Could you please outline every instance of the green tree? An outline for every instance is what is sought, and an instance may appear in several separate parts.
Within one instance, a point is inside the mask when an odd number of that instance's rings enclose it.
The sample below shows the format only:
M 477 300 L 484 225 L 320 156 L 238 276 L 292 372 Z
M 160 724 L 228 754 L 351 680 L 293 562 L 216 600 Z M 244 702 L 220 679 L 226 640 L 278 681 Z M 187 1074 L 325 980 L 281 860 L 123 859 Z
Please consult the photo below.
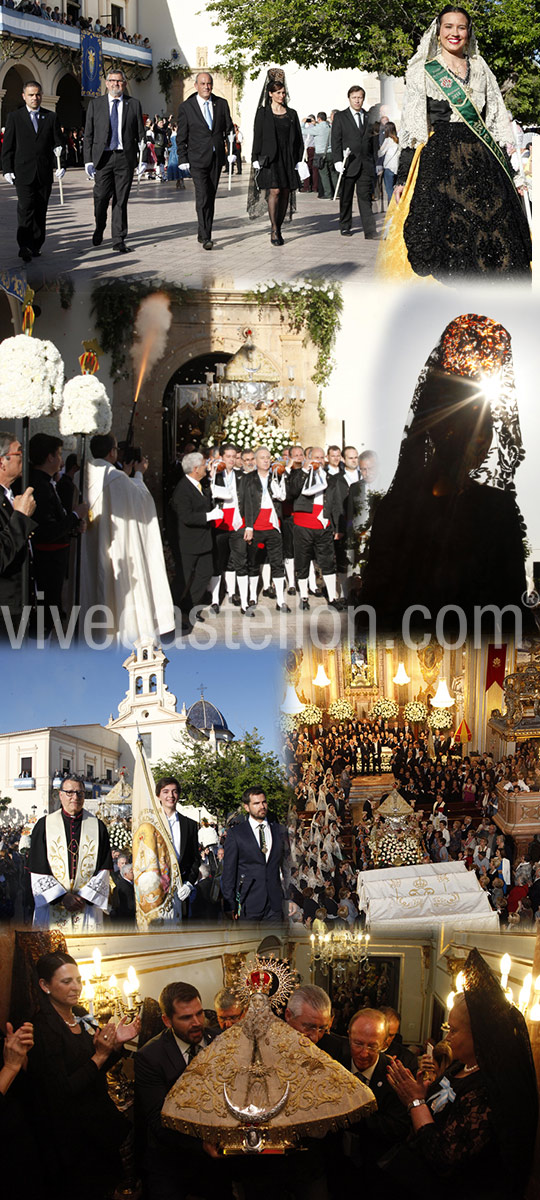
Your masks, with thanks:
M 344 0 L 328 0 L 323 4 L 313 5 L 310 0 L 212 0 L 207 8 L 226 29 L 228 41 L 219 49 L 231 66 L 242 64 L 254 77 L 262 66 L 291 62 L 306 68 L 320 63 L 331 69 L 346 68 L 401 76 L 422 34 L 431 22 L 440 5 L 424 0 L 390 0 L 386 5 L 377 0 L 365 0 L 359 8 Z M 514 113 L 525 120 L 536 119 L 539 82 L 540 8 L 526 0 L 473 0 L 467 7 L 473 18 L 481 52 L 493 70 L 501 87 L 515 89 Z
M 204 805 L 212 812 L 222 818 L 239 806 L 243 792 L 249 787 L 259 783 L 266 793 L 272 813 L 281 820 L 285 820 L 292 797 L 292 792 L 286 781 L 285 772 L 276 755 L 262 749 L 262 738 L 256 729 L 244 735 L 243 739 L 230 744 L 223 754 L 216 755 L 208 745 L 197 746 L 196 753 L 178 752 L 166 761 L 161 761 L 152 769 L 156 781 L 168 775 L 174 775 L 180 782 L 181 802 L 198 806 Z
M 9 806 L 12 802 L 11 798 L 7 797 L 0 797 L 0 814 L 4 814 Z

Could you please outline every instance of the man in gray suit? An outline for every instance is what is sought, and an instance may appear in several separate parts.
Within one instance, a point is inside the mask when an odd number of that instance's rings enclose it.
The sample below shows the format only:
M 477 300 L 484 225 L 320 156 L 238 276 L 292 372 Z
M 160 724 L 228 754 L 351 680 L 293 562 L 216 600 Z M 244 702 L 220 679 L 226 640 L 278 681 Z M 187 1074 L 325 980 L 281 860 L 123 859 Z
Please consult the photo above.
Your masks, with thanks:
M 94 248 L 101 245 L 106 224 L 109 202 L 112 198 L 111 228 L 114 252 L 123 253 L 127 251 L 125 240 L 128 228 L 127 207 L 141 142 L 144 142 L 144 126 L 140 102 L 125 93 L 127 78 L 121 69 L 113 69 L 107 73 L 106 84 L 107 94 L 90 100 L 86 120 L 84 139 L 84 158 L 86 175 L 95 182 L 94 199 L 95 225 L 92 241 Z

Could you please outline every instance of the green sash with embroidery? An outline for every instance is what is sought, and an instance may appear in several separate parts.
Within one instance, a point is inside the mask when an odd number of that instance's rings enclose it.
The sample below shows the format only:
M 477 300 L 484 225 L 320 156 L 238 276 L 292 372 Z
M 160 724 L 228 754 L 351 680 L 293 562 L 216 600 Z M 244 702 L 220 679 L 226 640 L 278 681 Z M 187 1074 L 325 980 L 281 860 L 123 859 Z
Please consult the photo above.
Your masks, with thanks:
M 462 85 L 438 60 L 433 59 L 425 62 L 425 71 L 437 86 L 454 111 L 491 152 L 514 186 L 514 180 L 506 159 L 501 149 L 490 133 L 474 104 Z

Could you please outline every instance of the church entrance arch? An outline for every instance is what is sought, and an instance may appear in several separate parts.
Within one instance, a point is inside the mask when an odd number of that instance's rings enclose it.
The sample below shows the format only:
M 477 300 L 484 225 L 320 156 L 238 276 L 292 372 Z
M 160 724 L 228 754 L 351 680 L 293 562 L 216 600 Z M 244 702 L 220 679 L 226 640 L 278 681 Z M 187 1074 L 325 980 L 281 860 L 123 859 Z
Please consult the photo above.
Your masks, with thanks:
M 72 130 L 80 130 L 84 124 L 80 82 L 72 74 L 64 74 L 57 84 L 57 92 L 58 98 L 56 111 L 60 124 L 63 128 L 67 137 Z M 74 161 L 69 165 L 77 165 Z
M 4 96 L 2 100 L 1 121 L 2 127 L 5 126 L 9 113 L 22 106 L 22 92 L 25 85 L 35 78 L 29 68 L 22 63 L 11 67 L 7 72 L 3 80 Z M 38 77 L 36 82 L 40 82 Z
M 205 354 L 189 360 L 173 374 L 166 387 L 163 399 L 163 470 L 164 500 L 166 505 L 177 480 L 176 467 L 187 447 L 198 450 L 204 443 L 210 422 L 210 413 L 207 407 L 206 390 L 206 373 L 211 372 L 215 378 L 218 364 L 226 364 L 231 358 L 230 354 L 211 350 Z

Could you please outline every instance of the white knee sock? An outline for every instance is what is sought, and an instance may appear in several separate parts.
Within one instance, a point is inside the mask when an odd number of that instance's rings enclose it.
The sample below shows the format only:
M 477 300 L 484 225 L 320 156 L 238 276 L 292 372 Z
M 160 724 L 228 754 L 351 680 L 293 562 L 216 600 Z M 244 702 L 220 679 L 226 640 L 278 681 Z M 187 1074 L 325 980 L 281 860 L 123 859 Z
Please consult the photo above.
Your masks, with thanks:
M 261 571 L 262 575 L 262 581 L 263 589 L 267 590 L 270 586 L 271 580 L 271 570 L 270 563 L 265 562 L 262 565 Z
M 295 587 L 295 568 L 294 559 L 285 559 L 284 564 L 286 575 L 288 587 Z
M 221 576 L 213 576 L 210 581 L 209 585 L 209 589 L 211 593 L 211 603 L 214 604 L 219 605 L 219 597 L 221 585 Z
M 235 594 L 236 580 L 236 573 L 233 571 L 225 571 L 225 577 L 226 591 L 227 595 L 231 597 Z
M 336 578 L 335 574 L 328 576 L 323 576 L 323 578 L 327 591 L 329 601 L 335 600 L 337 596 L 336 585 Z
M 308 600 L 308 579 L 298 579 L 298 587 L 300 595 L 302 600 Z
M 242 610 L 246 608 L 248 603 L 248 576 L 239 576 L 237 578 L 238 587 L 241 605 Z
M 285 582 L 284 577 L 274 578 L 275 589 L 276 588 L 277 603 L 281 606 L 284 602 L 284 590 Z
M 249 578 L 249 601 L 257 602 L 258 581 L 258 576 L 253 576 Z
M 317 587 L 316 577 L 315 572 L 315 566 L 313 561 L 311 561 L 309 570 L 308 579 L 308 587 L 312 592 L 316 591 Z

